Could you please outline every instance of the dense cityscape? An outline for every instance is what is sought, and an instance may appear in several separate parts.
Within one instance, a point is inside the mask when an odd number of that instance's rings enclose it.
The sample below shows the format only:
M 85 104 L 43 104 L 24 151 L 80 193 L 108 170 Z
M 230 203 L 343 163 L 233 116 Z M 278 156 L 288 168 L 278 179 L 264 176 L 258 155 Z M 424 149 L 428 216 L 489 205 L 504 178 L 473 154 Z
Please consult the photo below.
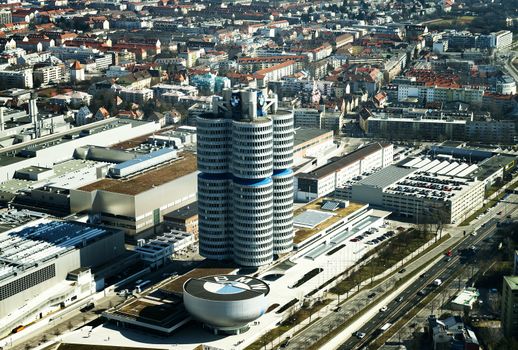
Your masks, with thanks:
M 264 350 L 268 349 L 349 350 L 518 350 L 518 2 L 514 0 L 313 0 L 0 0 L 0 350 Z

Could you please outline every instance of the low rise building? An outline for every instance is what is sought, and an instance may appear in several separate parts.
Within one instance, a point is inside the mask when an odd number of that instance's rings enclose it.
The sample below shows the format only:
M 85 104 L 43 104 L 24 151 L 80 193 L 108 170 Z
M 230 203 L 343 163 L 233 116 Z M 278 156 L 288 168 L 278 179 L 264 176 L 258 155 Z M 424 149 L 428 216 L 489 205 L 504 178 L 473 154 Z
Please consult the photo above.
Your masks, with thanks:
M 327 150 L 335 148 L 333 131 L 329 131 L 315 128 L 308 128 L 303 127 L 295 129 L 294 142 L 294 164 L 297 165 L 302 163 L 310 158 L 318 157 L 321 154 Z
M 518 276 L 504 276 L 503 284 L 502 297 L 502 315 L 501 313 L 502 328 L 505 335 L 509 337 L 518 335 Z
M 435 316 L 431 316 L 428 320 L 432 335 L 434 350 L 464 349 L 475 350 L 481 349 L 479 342 L 474 332 L 466 326 L 460 316 L 452 316 L 442 320 L 435 318 Z
M 477 301 L 480 295 L 479 291 L 475 288 L 465 288 L 458 293 L 456 297 L 452 300 L 450 304 L 452 309 L 463 311 L 472 310 L 473 306 Z
M 198 209 L 197 202 L 195 202 L 172 211 L 164 215 L 164 225 L 167 229 L 186 232 L 192 235 L 197 238 L 198 234 Z
M 145 243 L 140 241 L 134 251 L 139 254 L 141 260 L 153 267 L 158 267 L 164 265 L 174 254 L 187 248 L 195 242 L 195 239 L 193 234 L 181 231 L 171 230 Z
M 389 210 L 401 216 L 414 218 L 417 223 L 431 221 L 446 223 L 458 223 L 463 221 L 472 213 L 483 206 L 485 189 L 484 182 L 470 176 L 478 169 L 478 165 L 471 165 L 454 161 L 446 161 L 416 158 L 404 164 L 389 166 L 356 182 L 349 183 L 335 192 L 336 197 L 357 201 L 365 202 L 377 207 Z
M 343 157 L 331 159 L 331 162 L 309 173 L 300 173 L 296 175 L 296 192 L 295 196 L 296 200 L 306 202 L 332 193 L 337 187 L 341 187 L 348 181 L 364 173 L 377 169 L 381 169 L 393 163 L 393 145 L 388 143 L 375 143 L 363 147 Z

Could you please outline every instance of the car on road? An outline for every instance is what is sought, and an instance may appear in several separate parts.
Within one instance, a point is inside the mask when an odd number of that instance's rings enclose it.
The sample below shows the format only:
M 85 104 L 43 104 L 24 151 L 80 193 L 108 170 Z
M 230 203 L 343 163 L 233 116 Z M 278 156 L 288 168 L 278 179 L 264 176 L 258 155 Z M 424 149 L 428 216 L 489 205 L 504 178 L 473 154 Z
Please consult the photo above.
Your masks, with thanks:
M 426 274 L 424 273 L 420 275 L 420 278 L 425 278 L 426 276 Z
M 403 301 L 404 297 L 403 299 L 403 296 L 400 296 L 394 300 L 397 302 L 399 302 Z
M 424 289 L 420 290 L 417 294 L 419 296 L 424 296 L 426 295 L 426 291 Z
M 445 261 L 448 262 L 449 262 L 453 259 L 450 257 L 446 257 Z
M 500 211 L 496 213 L 498 214 L 496 215 L 501 215 L 502 213 L 502 211 Z
M 382 306 L 384 307 L 381 307 L 379 311 L 382 312 L 386 312 L 388 309 L 388 307 L 386 306 Z
M 290 343 L 290 338 L 287 339 L 281 344 L 279 348 L 283 349 L 284 348 L 288 347 L 288 346 Z
M 406 272 L 406 269 L 405 268 L 401 268 L 403 269 L 399 270 L 399 274 L 400 272 L 401 274 Z
M 368 294 L 368 298 L 374 298 L 376 294 L 377 293 L 371 292 L 373 293 Z
M 354 337 L 355 336 L 359 339 L 360 339 L 364 338 L 366 334 L 362 332 L 358 331 L 354 333 Z
M 341 311 L 342 307 L 339 306 L 337 307 L 332 311 L 337 312 Z
M 471 236 L 477 236 L 477 232 L 475 231 L 474 230 L 471 234 Z

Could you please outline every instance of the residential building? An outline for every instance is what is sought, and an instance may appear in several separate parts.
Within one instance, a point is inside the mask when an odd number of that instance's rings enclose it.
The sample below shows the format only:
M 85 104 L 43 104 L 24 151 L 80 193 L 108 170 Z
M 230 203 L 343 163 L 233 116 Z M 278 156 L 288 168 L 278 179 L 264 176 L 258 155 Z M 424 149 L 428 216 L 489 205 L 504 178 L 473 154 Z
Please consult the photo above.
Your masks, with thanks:
M 0 25 L 3 25 L 14 22 L 12 20 L 12 14 L 10 9 L 3 8 L 5 9 L 0 10 Z
M 432 315 L 431 315 L 428 320 L 430 331 L 431 329 L 434 350 L 466 349 L 467 350 L 477 350 L 482 349 L 474 331 L 467 327 L 460 316 L 452 316 L 441 320 Z
M 0 71 L 0 88 L 4 89 L 13 88 L 29 89 L 33 88 L 33 74 L 32 69 L 25 69 L 21 70 L 4 70 Z
M 66 73 L 64 65 L 56 65 L 54 66 L 47 66 L 36 68 L 33 72 L 33 80 L 36 84 L 45 85 L 52 83 L 56 84 L 68 80 L 68 76 Z

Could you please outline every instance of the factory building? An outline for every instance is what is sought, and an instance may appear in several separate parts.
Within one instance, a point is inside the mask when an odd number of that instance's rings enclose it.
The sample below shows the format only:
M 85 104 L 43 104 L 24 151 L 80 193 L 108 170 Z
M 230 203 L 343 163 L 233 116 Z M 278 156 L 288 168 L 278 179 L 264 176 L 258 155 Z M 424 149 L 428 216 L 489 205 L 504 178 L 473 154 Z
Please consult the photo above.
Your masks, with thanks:
M 157 267 L 165 264 L 172 256 L 172 255 L 185 249 L 192 245 L 194 242 L 194 235 L 190 233 L 179 231 L 170 231 L 146 242 L 143 240 L 139 240 L 138 244 L 135 250 L 139 255 L 140 259 L 153 267 Z
M 381 169 L 393 163 L 393 145 L 388 143 L 375 143 L 363 147 L 343 157 L 331 159 L 331 162 L 309 173 L 299 173 L 296 177 L 296 201 L 307 202 L 332 193 L 338 187 L 342 186 L 348 181 L 364 173 L 377 169 Z
M 34 166 L 52 167 L 53 165 L 73 158 L 74 152 L 76 148 L 88 145 L 103 146 L 107 146 L 131 139 L 157 131 L 161 127 L 157 123 L 134 120 L 110 118 L 105 120 L 93 123 L 55 134 L 44 139 L 38 140 L 38 139 L 2 148 L 0 155 L 0 180 L 7 180 L 12 178 L 16 170 L 27 167 Z
M 233 91 L 227 88 L 223 93 L 223 100 L 213 103 L 213 113 L 201 114 L 197 119 L 198 143 L 198 169 L 201 173 L 198 178 L 198 196 L 200 252 L 205 257 L 218 260 L 233 259 L 236 263 L 246 266 L 259 266 L 270 263 L 276 254 L 292 251 L 293 227 L 292 217 L 293 195 L 293 173 L 291 169 L 293 160 L 293 112 L 278 110 L 276 96 L 268 96 L 261 90 L 247 90 Z
M 416 222 L 435 221 L 439 220 L 445 223 L 460 223 L 483 205 L 485 186 L 483 181 L 478 180 L 472 176 L 479 167 L 475 164 L 470 165 L 462 162 L 425 158 L 415 158 L 401 165 L 392 165 L 356 182 L 350 182 L 335 192 L 336 197 L 357 201 L 366 202 L 373 206 L 383 208 L 404 216 L 414 218 Z
M 90 269 L 112 261 L 125 252 L 123 232 L 76 222 L 50 221 L 42 218 L 34 224 L 0 233 L 0 321 L 2 333 L 8 333 L 17 326 L 29 323 L 92 294 L 96 289 Z
M 123 230 L 131 241 L 149 236 L 156 233 L 157 226 L 162 222 L 165 214 L 196 201 L 197 174 L 196 169 L 196 158 L 192 153 L 186 152 L 178 153 L 173 149 L 163 148 L 163 149 L 122 162 L 110 161 L 118 164 L 110 169 L 110 177 L 102 179 L 75 189 L 70 189 L 70 212 L 88 212 L 94 222 L 99 222 L 106 226 Z M 108 150 L 98 150 L 92 155 L 97 160 L 107 161 L 117 158 L 119 154 L 131 154 L 127 151 L 106 149 Z

